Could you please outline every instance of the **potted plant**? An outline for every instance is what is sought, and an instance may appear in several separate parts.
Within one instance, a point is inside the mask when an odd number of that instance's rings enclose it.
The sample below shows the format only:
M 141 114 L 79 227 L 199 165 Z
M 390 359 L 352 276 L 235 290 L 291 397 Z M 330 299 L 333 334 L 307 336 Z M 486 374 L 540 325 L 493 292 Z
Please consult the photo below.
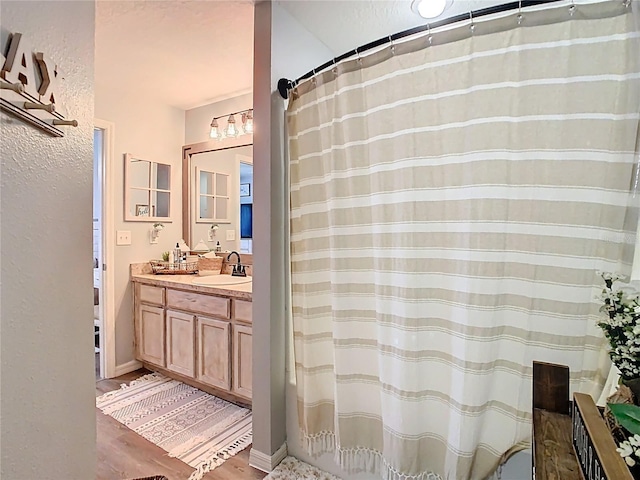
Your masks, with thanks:
M 605 285 L 600 298 L 602 304 L 600 311 L 605 314 L 598 323 L 609 343 L 609 356 L 620 373 L 620 383 L 629 388 L 632 395 L 621 390 L 612 397 L 622 398 L 624 403 L 607 403 L 608 408 L 616 423 L 611 430 L 618 447 L 618 452 L 632 469 L 634 478 L 639 478 L 636 465 L 640 463 L 640 408 L 637 404 L 640 400 L 640 295 L 628 287 L 618 288 L 613 284 L 624 277 L 613 273 L 601 272 Z

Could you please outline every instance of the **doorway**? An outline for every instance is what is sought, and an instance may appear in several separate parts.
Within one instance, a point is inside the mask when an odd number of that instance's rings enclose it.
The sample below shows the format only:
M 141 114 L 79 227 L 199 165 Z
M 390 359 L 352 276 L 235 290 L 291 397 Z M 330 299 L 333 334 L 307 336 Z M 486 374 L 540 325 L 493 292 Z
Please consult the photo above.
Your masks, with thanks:
M 115 360 L 114 290 L 113 267 L 113 247 L 108 240 L 113 238 L 114 224 L 113 210 L 112 177 L 112 169 L 113 135 L 114 127 L 113 123 L 95 119 L 94 124 L 94 165 L 93 182 L 93 273 L 94 295 L 94 337 L 96 380 L 103 378 L 112 378 L 116 376 Z
M 103 258 L 102 251 L 103 247 L 102 240 L 102 198 L 103 194 L 102 167 L 104 160 L 104 131 L 98 128 L 94 128 L 93 189 L 93 233 L 92 237 L 93 245 L 93 296 L 94 312 L 93 316 L 94 328 L 95 370 L 96 380 L 104 378 L 104 358 L 103 342 L 102 325 L 104 298 L 103 300 L 102 275 Z

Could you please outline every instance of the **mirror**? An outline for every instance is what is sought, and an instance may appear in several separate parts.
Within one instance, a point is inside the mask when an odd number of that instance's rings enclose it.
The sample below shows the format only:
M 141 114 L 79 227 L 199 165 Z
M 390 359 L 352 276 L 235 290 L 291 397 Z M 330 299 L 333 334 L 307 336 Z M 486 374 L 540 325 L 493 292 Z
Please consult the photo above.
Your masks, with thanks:
M 210 249 L 214 249 L 219 241 L 222 250 L 237 251 L 241 253 L 252 253 L 253 169 L 253 148 L 251 144 L 222 148 L 219 141 L 211 141 L 183 147 L 183 236 L 188 245 L 192 248 L 202 240 Z
M 171 169 L 171 165 L 142 159 L 130 154 L 125 154 L 125 186 L 124 199 L 125 221 L 157 221 L 170 222 Z

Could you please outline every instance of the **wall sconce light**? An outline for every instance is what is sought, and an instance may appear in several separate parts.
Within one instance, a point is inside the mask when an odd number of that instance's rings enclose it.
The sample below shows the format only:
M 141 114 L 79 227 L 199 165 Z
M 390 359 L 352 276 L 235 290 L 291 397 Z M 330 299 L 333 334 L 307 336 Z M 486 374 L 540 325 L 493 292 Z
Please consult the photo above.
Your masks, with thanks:
M 235 138 L 242 135 L 250 135 L 254 132 L 253 115 L 253 109 L 237 112 L 227 115 L 216 117 L 213 118 L 210 126 L 210 138 L 215 139 L 222 140 L 226 138 Z M 225 128 L 221 129 L 217 121 L 226 117 L 227 119 L 227 124 Z M 238 128 L 235 117 L 237 115 L 241 115 L 242 127 Z
M 249 111 L 242 114 L 242 119 L 243 129 L 244 133 L 248 134 L 252 134 L 253 132 L 254 125 L 253 124 L 253 112 L 254 111 L 250 110 Z
M 153 244 L 157 244 L 158 242 L 158 238 L 160 233 L 164 227 L 165 226 L 161 223 L 154 223 L 150 233 L 150 243 Z
M 208 241 L 213 241 L 217 231 L 219 227 L 218 224 L 213 224 L 208 231 Z

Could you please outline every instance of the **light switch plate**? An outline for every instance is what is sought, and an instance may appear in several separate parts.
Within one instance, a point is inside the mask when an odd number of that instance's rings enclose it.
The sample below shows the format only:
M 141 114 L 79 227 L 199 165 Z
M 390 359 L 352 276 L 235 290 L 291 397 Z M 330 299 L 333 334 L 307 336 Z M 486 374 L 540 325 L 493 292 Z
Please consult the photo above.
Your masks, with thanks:
M 231 241 L 235 240 L 235 230 L 226 230 L 226 239 L 227 241 Z
M 118 231 L 117 232 L 116 241 L 116 245 L 131 245 L 131 231 L 126 231 L 120 230 Z

